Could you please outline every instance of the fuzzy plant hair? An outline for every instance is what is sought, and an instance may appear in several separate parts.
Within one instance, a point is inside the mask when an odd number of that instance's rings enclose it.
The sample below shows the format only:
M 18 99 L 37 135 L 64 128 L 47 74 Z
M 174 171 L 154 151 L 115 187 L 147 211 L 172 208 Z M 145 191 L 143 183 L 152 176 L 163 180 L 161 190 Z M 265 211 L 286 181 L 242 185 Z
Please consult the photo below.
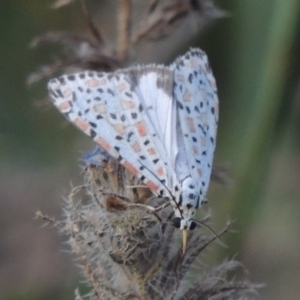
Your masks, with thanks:
M 67 244 L 78 259 L 85 282 L 91 287 L 91 291 L 88 295 L 80 296 L 80 291 L 76 290 L 76 299 L 95 299 L 99 300 L 114 299 L 165 299 L 181 300 L 204 299 L 250 299 L 254 297 L 257 286 L 246 280 L 234 280 L 228 274 L 244 268 L 235 260 L 227 260 L 209 269 L 204 268 L 201 257 L 209 245 L 218 238 L 214 235 L 208 235 L 205 229 L 195 229 L 189 236 L 187 252 L 183 255 L 180 240 L 180 231 L 174 228 L 169 220 L 173 213 L 168 200 L 154 197 L 149 189 L 143 186 L 142 182 L 129 172 L 115 160 L 107 156 L 98 160 L 97 164 L 88 163 L 84 169 L 84 184 L 73 188 L 70 194 L 65 200 L 63 219 L 57 223 L 39 212 L 39 217 L 51 221 L 67 239 Z M 229 231 L 230 224 L 217 234 L 219 238 Z M 201 222 L 208 222 L 209 216 Z

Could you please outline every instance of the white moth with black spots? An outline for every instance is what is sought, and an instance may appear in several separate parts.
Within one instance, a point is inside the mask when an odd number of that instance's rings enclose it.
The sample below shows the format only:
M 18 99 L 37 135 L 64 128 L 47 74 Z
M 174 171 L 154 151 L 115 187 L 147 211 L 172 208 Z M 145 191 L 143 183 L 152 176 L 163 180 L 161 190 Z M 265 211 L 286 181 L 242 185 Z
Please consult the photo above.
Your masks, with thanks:
M 49 92 L 55 106 L 73 123 L 89 136 L 111 156 L 116 159 L 125 167 L 144 182 L 147 187 L 157 196 L 168 198 L 174 207 L 175 217 L 173 222 L 174 226 L 183 230 L 183 253 L 186 249 L 187 230 L 193 230 L 196 226 L 194 219 L 196 210 L 204 203 L 209 184 L 215 147 L 218 117 L 218 101 L 216 84 L 205 53 L 199 49 L 191 49 L 185 55 L 178 58 L 170 66 L 156 65 L 137 66 L 110 73 L 87 71 L 72 75 L 66 75 L 50 81 L 48 85 Z

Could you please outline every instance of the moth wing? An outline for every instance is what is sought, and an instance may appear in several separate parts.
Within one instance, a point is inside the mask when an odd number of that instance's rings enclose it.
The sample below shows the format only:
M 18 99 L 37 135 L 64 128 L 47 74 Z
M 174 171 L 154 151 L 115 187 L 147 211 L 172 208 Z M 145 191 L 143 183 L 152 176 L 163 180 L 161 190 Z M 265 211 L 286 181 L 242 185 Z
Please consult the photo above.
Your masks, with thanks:
M 153 137 L 148 133 L 154 131 L 149 122 L 140 112 L 144 108 L 135 92 L 132 88 L 134 84 L 132 76 L 128 72 L 122 73 L 101 73 L 88 71 L 79 74 L 62 76 L 61 78 L 51 80 L 48 85 L 50 95 L 56 107 L 73 123 L 86 134 L 90 136 L 104 149 L 113 157 L 118 160 L 130 171 L 144 182 L 152 191 L 156 195 L 170 196 L 168 186 L 169 184 L 165 168 L 156 150 L 157 146 Z
M 176 138 L 176 103 L 173 98 L 174 78 L 174 72 L 169 67 L 150 65 L 142 68 L 134 69 L 131 71 L 139 74 L 134 76 L 138 82 L 137 82 L 135 91 L 146 110 L 142 112 L 146 114 L 145 119 L 148 119 L 151 124 L 150 128 L 153 128 L 155 132 L 152 132 L 152 134 L 156 133 L 155 139 L 160 140 L 155 142 L 157 148 L 160 153 L 166 167 L 167 174 L 170 176 L 169 180 L 174 186 L 177 182 L 177 179 L 175 171 L 175 160 L 178 150 Z
M 172 66 L 175 72 L 174 79 L 175 84 L 174 91 L 174 96 L 177 102 L 178 113 L 181 132 L 188 163 L 189 170 L 192 177 L 198 183 L 198 187 L 200 196 L 200 203 L 204 200 L 209 184 L 215 147 L 218 118 L 218 101 L 216 83 L 210 67 L 208 61 L 206 54 L 200 49 L 192 49 L 183 56 L 177 59 Z

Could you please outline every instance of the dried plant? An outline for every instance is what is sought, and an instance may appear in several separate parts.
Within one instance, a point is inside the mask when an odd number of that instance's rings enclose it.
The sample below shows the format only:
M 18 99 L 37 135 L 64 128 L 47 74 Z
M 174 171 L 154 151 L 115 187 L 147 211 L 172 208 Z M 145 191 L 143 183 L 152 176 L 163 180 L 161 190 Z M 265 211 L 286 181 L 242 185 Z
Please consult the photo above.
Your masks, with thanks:
M 94 153 L 85 156 L 86 166 L 84 170 L 85 180 L 81 186 L 73 188 L 65 203 L 63 221 L 57 221 L 39 212 L 38 217 L 52 223 L 66 238 L 72 252 L 78 257 L 84 278 L 92 288 L 90 294 L 81 297 L 79 290 L 75 290 L 75 299 L 168 299 L 247 299 L 255 295 L 255 290 L 259 287 L 244 280 L 229 279 L 228 273 L 234 273 L 237 268 L 242 268 L 237 261 L 226 261 L 206 271 L 202 268 L 199 257 L 211 243 L 229 231 L 230 223 L 216 236 L 209 236 L 200 229 L 190 233 L 187 251 L 183 256 L 180 240 L 180 232 L 171 225 L 170 219 L 173 213 L 168 200 L 154 197 L 141 181 L 129 172 L 121 165 L 98 148 Z M 197 16 L 202 26 L 214 19 L 226 14 L 215 7 L 212 0 L 182 0 L 150 1 L 143 20 L 140 24 L 131 25 L 132 4 L 130 0 L 120 0 L 118 14 L 118 35 L 115 47 L 109 47 L 101 32 L 95 25 L 83 1 L 81 0 L 81 6 L 91 37 L 87 38 L 65 32 L 49 33 L 34 40 L 31 46 L 36 47 L 42 44 L 53 43 L 61 43 L 71 54 L 31 75 L 27 82 L 32 83 L 69 67 L 106 71 L 114 70 L 126 64 L 129 59 L 130 49 L 137 43 L 145 40 L 160 39 L 170 34 L 183 22 L 190 17 Z M 212 177 L 221 182 L 226 181 L 223 168 L 214 169 Z M 57 8 L 75 2 L 70 0 L 59 0 L 53 5 Z M 209 221 L 208 217 L 202 220 L 204 226 Z
M 67 236 L 72 252 L 77 255 L 86 281 L 93 288 L 88 299 L 211 299 L 245 299 L 246 295 L 253 293 L 258 286 L 251 284 L 247 281 L 228 280 L 228 272 L 232 272 L 241 267 L 237 261 L 226 261 L 208 271 L 201 271 L 199 256 L 217 237 L 209 237 L 201 229 L 190 233 L 187 252 L 182 256 L 182 246 L 180 242 L 180 232 L 172 226 L 169 220 L 172 215 L 172 210 L 168 200 L 155 198 L 149 190 L 134 176 L 115 160 L 108 157 L 103 151 L 97 158 L 97 165 L 88 164 L 84 170 L 85 180 L 84 185 L 74 188 L 65 202 L 64 215 L 63 221 L 58 222 L 40 213 L 39 217 L 49 221 L 60 230 L 63 235 Z M 230 223 L 219 233 L 218 238 L 229 231 Z M 209 216 L 202 223 L 208 223 Z M 78 289 L 76 299 L 80 299 Z
M 130 50 L 138 43 L 155 39 L 156 40 L 164 38 L 174 32 L 180 24 L 192 17 L 199 31 L 216 19 L 227 16 L 225 12 L 216 7 L 213 0 L 181 0 L 149 1 L 149 4 L 145 12 L 138 12 L 139 17 L 138 20 L 132 20 L 132 7 L 131 0 L 119 0 L 119 5 L 117 23 L 117 36 L 115 45 L 112 46 L 104 37 L 102 31 L 95 24 L 86 6 L 84 0 L 77 0 L 80 2 L 83 14 L 90 37 L 83 37 L 73 33 L 65 32 L 50 32 L 33 40 L 31 44 L 31 48 L 36 48 L 42 45 L 55 43 L 59 43 L 63 46 L 66 53 L 66 57 L 59 59 L 52 64 L 41 68 L 42 69 L 31 74 L 28 79 L 28 84 L 32 84 L 63 70 L 69 67 L 73 67 L 98 71 L 112 71 L 124 66 L 128 63 Z M 70 4 L 75 1 L 67 0 L 60 0 L 55 3 L 55 8 Z

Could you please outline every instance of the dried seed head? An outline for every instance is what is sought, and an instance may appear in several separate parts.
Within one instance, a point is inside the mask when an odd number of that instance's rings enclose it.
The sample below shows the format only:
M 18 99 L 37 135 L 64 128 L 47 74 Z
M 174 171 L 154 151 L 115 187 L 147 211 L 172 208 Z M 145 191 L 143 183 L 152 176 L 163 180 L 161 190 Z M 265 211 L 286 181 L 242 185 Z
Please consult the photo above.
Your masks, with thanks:
M 189 239 L 187 252 L 183 257 L 180 240 L 181 232 L 177 230 L 169 223 L 168 219 L 172 213 L 171 207 L 165 207 L 160 210 L 155 211 L 154 207 L 164 204 L 164 199 L 154 198 L 151 192 L 146 192 L 147 188 L 141 187 L 141 182 L 115 161 L 111 159 L 102 159 L 99 165 L 87 165 L 85 169 L 85 184 L 73 190 L 66 202 L 64 226 L 60 226 L 63 233 L 68 236 L 68 240 L 72 250 L 80 259 L 84 275 L 92 287 L 95 299 L 168 299 L 172 294 L 173 299 L 205 299 L 213 297 L 212 299 L 240 299 L 249 292 L 253 292 L 256 287 L 247 282 L 233 282 L 227 279 L 227 273 L 240 265 L 234 261 L 225 262 L 206 273 L 191 277 L 197 268 L 197 257 L 216 237 L 208 237 L 199 230 L 194 230 Z M 228 231 L 229 225 L 219 234 L 223 234 Z M 77 290 L 76 298 L 80 300 L 80 296 Z M 144 191 L 142 194 L 138 189 Z

